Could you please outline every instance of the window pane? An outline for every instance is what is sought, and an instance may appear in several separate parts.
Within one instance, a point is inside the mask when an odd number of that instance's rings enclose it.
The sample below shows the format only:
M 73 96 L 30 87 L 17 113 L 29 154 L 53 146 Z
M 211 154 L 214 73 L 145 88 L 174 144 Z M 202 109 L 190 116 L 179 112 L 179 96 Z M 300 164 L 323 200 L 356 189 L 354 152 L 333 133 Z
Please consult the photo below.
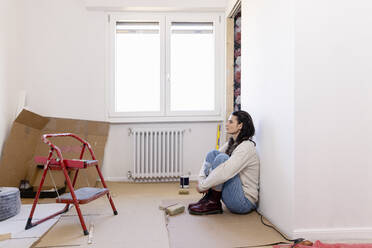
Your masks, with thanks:
M 152 111 L 160 111 L 160 45 L 159 22 L 117 22 L 116 27 L 116 65 L 115 96 L 115 112 L 121 112 Z
M 171 71 L 171 111 L 209 111 L 214 110 L 215 102 L 215 61 L 214 55 L 215 51 L 214 40 L 213 22 L 208 22 L 204 23 L 198 22 L 172 22 L 171 27 L 171 59 L 170 63 Z

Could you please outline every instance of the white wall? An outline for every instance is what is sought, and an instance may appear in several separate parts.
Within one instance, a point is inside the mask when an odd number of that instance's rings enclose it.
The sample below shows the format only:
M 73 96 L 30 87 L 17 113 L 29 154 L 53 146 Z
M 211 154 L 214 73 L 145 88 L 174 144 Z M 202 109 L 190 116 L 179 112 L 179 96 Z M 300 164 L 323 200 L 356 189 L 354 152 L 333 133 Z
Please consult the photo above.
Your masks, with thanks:
M 271 1 L 243 0 L 242 20 L 242 107 L 252 113 L 257 125 L 257 135 L 258 149 L 261 159 L 261 194 L 260 211 L 289 236 L 313 239 L 366 239 L 372 236 L 371 216 L 372 196 L 370 192 L 372 185 L 372 160 L 370 154 L 372 139 L 372 80 L 371 67 L 372 48 L 371 13 L 372 5 L 370 1 L 322 1 L 291 0 Z
M 22 88 L 22 84 L 20 81 L 20 75 L 18 74 L 19 56 L 22 50 L 20 46 L 19 33 L 18 28 L 20 23 L 18 17 L 20 16 L 21 8 L 18 0 L 4 0 L 0 2 L 0 153 L 2 150 L 3 143 L 9 131 L 11 123 L 14 119 L 16 113 L 20 91 Z
M 293 183 L 294 161 L 294 106 L 293 53 L 294 49 L 293 32 L 293 17 L 292 0 L 270 0 L 264 1 L 248 0 L 242 2 L 242 83 L 242 109 L 251 113 L 255 123 L 257 147 L 261 162 L 260 189 L 260 202 L 259 211 L 282 231 L 290 235 L 293 229 L 293 197 L 294 187 Z
M 296 50 L 295 55 L 296 67 L 295 114 L 296 132 L 295 202 L 296 216 L 295 231 L 299 236 L 337 238 L 372 238 L 372 193 L 372 160 L 371 156 L 372 146 L 372 76 L 371 71 L 372 45 L 372 2 L 367 0 L 348 1 L 344 0 L 314 0 L 310 1 L 296 0 L 296 26 L 295 30 Z
M 105 31 L 107 20 L 106 14 L 100 8 L 97 12 L 86 9 L 95 5 L 92 1 L 74 0 L 57 1 L 43 0 L 21 2 L 25 10 L 24 20 L 27 20 L 27 27 L 23 34 L 26 40 L 22 69 L 25 78 L 27 97 L 27 107 L 34 112 L 46 116 L 73 118 L 104 121 L 106 117 L 105 108 L 105 61 L 106 52 L 105 47 L 106 35 Z M 149 124 L 112 124 L 106 149 L 103 169 L 105 177 L 114 180 L 126 179 L 128 170 L 132 170 L 128 157 L 129 153 L 129 145 L 128 128 L 136 126 L 160 126 L 150 122 Z M 179 126 L 187 129 L 191 128 L 192 132 L 186 132 L 184 145 L 185 151 L 184 160 L 186 172 L 190 171 L 193 176 L 198 173 L 206 152 L 214 148 L 217 129 L 217 122 L 207 122 L 205 123 L 196 123 L 160 124 L 164 127 L 171 126 Z M 184 8 L 184 1 L 143 1 L 138 3 L 141 7 L 157 5 L 156 6 Z M 207 3 L 194 4 L 194 7 L 210 7 L 223 1 L 207 1 Z M 120 3 L 120 6 L 135 6 L 136 1 L 113 1 L 111 3 Z M 106 4 L 106 1 L 94 1 L 97 5 Z
M 38 1 L 21 1 L 26 10 L 24 18 L 27 22 L 27 27 L 24 31 L 24 36 L 27 41 L 23 61 L 23 72 L 25 76 L 28 107 L 33 111 L 46 116 L 99 120 L 105 120 L 104 104 L 105 76 L 105 17 L 103 13 L 87 11 L 83 2 L 74 0 L 62 1 L 36 0 Z

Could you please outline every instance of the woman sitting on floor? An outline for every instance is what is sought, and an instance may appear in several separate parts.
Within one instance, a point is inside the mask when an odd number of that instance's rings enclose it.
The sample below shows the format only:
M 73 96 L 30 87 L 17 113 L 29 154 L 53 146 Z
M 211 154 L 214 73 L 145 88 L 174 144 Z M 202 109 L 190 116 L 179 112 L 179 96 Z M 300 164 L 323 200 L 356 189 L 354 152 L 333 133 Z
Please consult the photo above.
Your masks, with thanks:
M 225 205 L 231 212 L 239 214 L 245 214 L 250 212 L 256 208 L 256 204 L 258 200 L 259 168 L 259 160 L 256 153 L 255 144 L 252 140 L 255 130 L 251 116 L 246 111 L 236 111 L 231 114 L 226 125 L 226 129 L 228 134 L 232 135 L 229 141 L 218 150 L 213 150 L 208 153 L 199 175 L 199 182 L 197 188 L 198 193 L 205 193 L 204 197 L 196 203 L 189 204 L 189 213 L 199 215 L 222 213 L 221 197 Z

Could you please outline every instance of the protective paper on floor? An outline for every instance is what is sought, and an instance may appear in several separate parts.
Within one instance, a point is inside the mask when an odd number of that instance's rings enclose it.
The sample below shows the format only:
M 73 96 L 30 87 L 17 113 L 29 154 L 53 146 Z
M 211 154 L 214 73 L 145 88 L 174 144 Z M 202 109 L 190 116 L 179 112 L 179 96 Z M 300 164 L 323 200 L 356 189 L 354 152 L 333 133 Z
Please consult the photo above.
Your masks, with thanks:
M 93 223 L 94 229 L 92 243 L 88 245 L 88 236 L 84 236 L 75 208 L 73 208 L 68 212 L 62 215 L 61 219 L 35 247 L 92 247 L 90 248 L 112 247 L 145 248 L 143 247 L 160 248 L 167 248 L 167 234 L 164 225 L 164 219 L 162 213 L 158 208 L 161 200 L 147 197 L 134 197 L 121 195 L 113 198 L 119 215 L 114 215 L 106 197 L 99 198 L 93 202 L 81 206 L 84 219 L 88 229 Z
M 38 225 L 30 229 L 25 230 L 25 226 L 31 210 L 32 204 L 28 204 L 26 205 L 22 205 L 20 213 L 6 220 L 0 222 L 0 234 L 11 233 L 11 239 L 0 241 L 0 248 L 7 247 L 18 248 L 16 247 L 24 248 L 31 247 L 41 237 L 59 220 L 60 216 L 57 216 Z M 36 221 L 51 214 L 61 210 L 64 208 L 65 204 L 38 204 L 35 211 L 33 221 Z
M 233 214 L 225 208 L 223 214 L 200 216 L 190 215 L 187 210 L 188 204 L 194 201 L 186 200 L 168 200 L 162 202 L 162 205 L 170 205 L 178 202 L 185 205 L 186 210 L 184 213 L 174 216 L 167 216 L 166 220 L 169 238 L 170 248 L 190 248 L 188 247 L 199 248 L 211 247 L 220 248 L 228 248 L 267 244 L 276 242 L 285 241 L 275 230 L 265 226 L 261 223 L 260 216 L 255 212 L 245 215 L 241 215 Z

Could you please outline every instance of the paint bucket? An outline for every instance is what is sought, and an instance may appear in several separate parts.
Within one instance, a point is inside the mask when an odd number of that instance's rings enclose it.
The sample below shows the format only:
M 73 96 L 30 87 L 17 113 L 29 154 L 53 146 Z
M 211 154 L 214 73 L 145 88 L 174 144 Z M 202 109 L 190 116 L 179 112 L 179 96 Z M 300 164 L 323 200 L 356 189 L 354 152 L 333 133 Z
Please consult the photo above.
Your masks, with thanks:
M 189 176 L 181 176 L 180 179 L 180 188 L 189 188 Z

